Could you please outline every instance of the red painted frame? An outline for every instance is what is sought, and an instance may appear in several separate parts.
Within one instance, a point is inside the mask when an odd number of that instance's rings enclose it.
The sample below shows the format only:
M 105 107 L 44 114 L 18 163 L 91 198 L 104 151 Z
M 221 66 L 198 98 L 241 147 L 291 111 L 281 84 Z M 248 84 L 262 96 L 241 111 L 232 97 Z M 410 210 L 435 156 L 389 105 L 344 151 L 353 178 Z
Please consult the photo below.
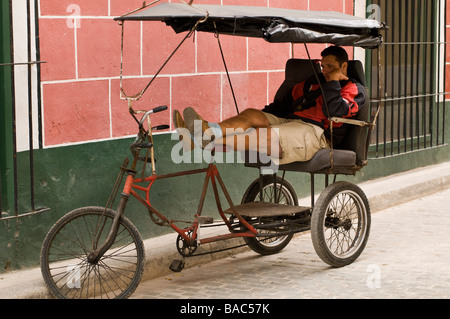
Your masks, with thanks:
M 135 178 L 134 174 L 131 173 L 127 176 L 122 195 L 128 196 L 131 195 L 141 202 L 148 209 L 150 213 L 155 215 L 165 224 L 169 226 L 190 244 L 197 240 L 201 244 L 203 244 L 232 238 L 245 237 L 256 237 L 257 230 L 252 226 L 236 211 L 228 192 L 221 178 L 217 167 L 213 164 L 209 164 L 206 168 L 194 170 L 182 171 L 174 173 L 164 174 L 156 174 L 140 178 Z M 176 226 L 174 222 L 166 217 L 166 216 L 151 205 L 150 198 L 150 190 L 153 184 L 157 180 L 183 176 L 192 175 L 195 174 L 206 174 L 197 212 L 193 221 L 189 227 L 182 229 Z M 209 181 L 211 181 L 219 214 L 229 230 L 229 234 L 214 236 L 202 239 L 197 238 L 198 232 L 200 225 L 198 219 L 201 215 Z M 226 216 L 222 208 L 219 197 L 217 182 L 226 198 L 231 210 L 233 211 L 233 216 L 237 218 L 246 229 L 246 231 L 242 231 L 236 232 L 232 227 L 230 219 Z M 138 194 L 136 190 L 144 192 L 145 198 Z M 141 186 L 142 183 L 149 183 L 145 186 Z

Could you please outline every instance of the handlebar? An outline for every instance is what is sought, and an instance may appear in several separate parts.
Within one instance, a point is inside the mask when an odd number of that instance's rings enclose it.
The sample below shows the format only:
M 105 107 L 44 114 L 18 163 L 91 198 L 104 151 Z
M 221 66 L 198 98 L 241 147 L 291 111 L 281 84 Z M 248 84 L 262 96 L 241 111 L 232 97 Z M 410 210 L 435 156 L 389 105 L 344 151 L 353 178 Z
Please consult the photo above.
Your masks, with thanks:
M 143 130 L 143 124 L 146 118 L 151 114 L 167 110 L 168 107 L 165 105 L 161 106 L 159 106 L 154 108 L 154 109 L 147 111 L 142 117 L 139 123 L 140 129 L 138 134 L 135 140 L 135 142 L 130 145 L 130 150 L 135 157 L 138 153 L 138 149 L 143 149 L 147 148 L 148 149 L 153 147 L 153 144 L 151 142 L 147 142 L 143 141 L 145 136 L 148 134 Z M 152 127 L 149 129 L 154 130 L 161 130 L 169 128 L 169 125 L 157 125 L 159 126 Z
M 152 110 L 150 110 L 154 113 L 155 113 L 166 110 L 168 107 L 165 105 L 161 106 L 159 106 L 155 108 Z
M 169 129 L 170 126 L 168 125 L 159 125 L 151 128 L 153 129 L 151 130 L 160 130 Z
M 147 117 L 148 116 L 151 114 L 163 111 L 167 109 L 168 107 L 165 105 L 161 106 L 159 106 L 153 109 L 146 112 L 143 116 L 139 124 L 142 125 Z

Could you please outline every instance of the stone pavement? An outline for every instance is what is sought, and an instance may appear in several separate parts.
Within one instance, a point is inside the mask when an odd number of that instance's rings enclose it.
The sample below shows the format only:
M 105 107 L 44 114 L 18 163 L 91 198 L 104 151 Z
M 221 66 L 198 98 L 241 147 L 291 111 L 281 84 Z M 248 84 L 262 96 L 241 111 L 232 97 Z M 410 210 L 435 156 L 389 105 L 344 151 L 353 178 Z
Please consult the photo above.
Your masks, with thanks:
M 250 251 L 203 265 L 199 265 L 185 270 L 141 283 L 132 298 L 149 299 L 187 299 L 191 298 L 208 299 L 261 299 L 336 298 L 379 298 L 383 299 L 398 298 L 450 298 L 450 188 L 373 214 L 371 232 L 368 244 L 362 255 L 352 264 L 342 268 L 334 269 L 323 263 L 315 253 L 309 232 L 296 237 L 281 253 L 269 256 L 262 256 Z
M 179 299 L 184 298 L 235 298 L 380 298 L 450 298 L 450 218 L 446 208 L 450 205 L 450 162 L 414 170 L 359 184 L 368 197 L 372 212 L 372 226 L 368 245 L 358 260 L 351 265 L 338 269 L 330 268 L 319 259 L 313 248 L 309 233 L 298 236 L 280 253 L 272 256 L 261 256 L 244 248 L 223 253 L 186 259 L 186 268 L 180 273 L 173 273 L 167 268 L 173 258 L 180 258 L 175 248 L 176 233 L 144 241 L 147 261 L 143 280 L 132 298 L 137 299 L 158 298 L 162 300 L 169 298 Z M 0 299 L 44 299 L 51 297 L 44 284 L 39 267 L 0 274 Z M 302 201 L 300 205 L 309 205 L 309 198 Z

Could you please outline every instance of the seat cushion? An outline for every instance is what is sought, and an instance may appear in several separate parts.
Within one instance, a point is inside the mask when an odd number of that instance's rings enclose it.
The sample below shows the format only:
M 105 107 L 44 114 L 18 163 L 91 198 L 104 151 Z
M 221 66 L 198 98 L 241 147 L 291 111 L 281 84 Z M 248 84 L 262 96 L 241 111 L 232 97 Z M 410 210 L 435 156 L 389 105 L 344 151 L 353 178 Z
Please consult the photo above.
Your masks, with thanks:
M 295 162 L 278 166 L 280 170 L 303 172 L 316 172 L 325 169 L 331 168 L 331 149 L 328 148 L 319 150 L 311 160 L 306 162 Z M 354 167 L 356 164 L 356 152 L 345 150 L 335 150 L 333 152 L 333 167 Z M 260 153 L 259 156 L 253 157 L 247 155 L 246 158 L 245 166 L 250 167 L 256 167 L 260 168 L 269 166 L 267 156 L 263 157 Z M 249 161 L 248 158 L 257 159 L 259 161 Z

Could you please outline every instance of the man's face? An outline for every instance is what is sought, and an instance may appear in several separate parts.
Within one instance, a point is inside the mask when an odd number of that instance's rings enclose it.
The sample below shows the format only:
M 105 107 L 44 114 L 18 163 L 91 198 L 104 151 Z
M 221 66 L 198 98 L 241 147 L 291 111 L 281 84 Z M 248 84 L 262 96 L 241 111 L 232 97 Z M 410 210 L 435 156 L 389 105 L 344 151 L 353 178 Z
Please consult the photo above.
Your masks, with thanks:
M 334 77 L 335 79 L 336 74 L 339 73 L 343 75 L 346 75 L 346 63 L 343 63 L 340 67 L 339 63 L 334 55 L 328 55 L 330 56 L 323 57 L 321 63 L 322 71 L 324 76 L 327 81 L 329 81 Z

